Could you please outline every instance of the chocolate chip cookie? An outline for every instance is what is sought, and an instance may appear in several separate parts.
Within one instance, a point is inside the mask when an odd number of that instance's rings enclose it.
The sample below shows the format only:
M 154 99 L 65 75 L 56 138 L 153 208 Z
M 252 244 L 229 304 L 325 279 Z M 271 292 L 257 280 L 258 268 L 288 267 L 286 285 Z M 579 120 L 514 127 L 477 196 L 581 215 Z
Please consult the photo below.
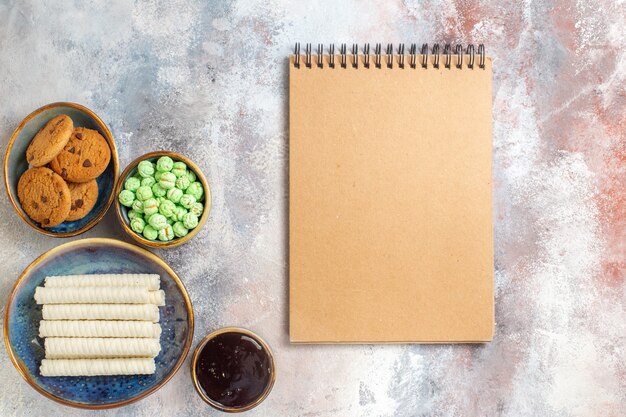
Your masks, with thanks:
M 34 167 L 44 166 L 53 160 L 63 149 L 69 140 L 74 128 L 72 119 L 66 115 L 60 115 L 51 119 L 35 136 L 28 147 L 26 153 L 26 157 L 29 164 Z
M 69 214 L 66 219 L 68 221 L 72 221 L 81 219 L 87 215 L 92 210 L 96 203 L 98 196 L 98 188 L 97 181 L 94 179 L 87 182 L 79 183 L 68 183 L 68 185 L 71 197 L 71 206 Z
M 18 198 L 23 209 L 33 221 L 40 223 L 42 227 L 49 228 L 57 225 L 63 222 L 70 212 L 70 192 L 67 184 L 61 177 L 48 168 L 42 167 L 36 167 L 28 170 L 21 176 L 18 182 Z
M 89 181 L 97 177 L 103 173 L 110 161 L 111 153 L 108 143 L 100 133 L 94 130 L 79 127 L 74 129 L 69 140 L 63 149 L 50 163 L 50 167 L 66 181 L 79 183 Z

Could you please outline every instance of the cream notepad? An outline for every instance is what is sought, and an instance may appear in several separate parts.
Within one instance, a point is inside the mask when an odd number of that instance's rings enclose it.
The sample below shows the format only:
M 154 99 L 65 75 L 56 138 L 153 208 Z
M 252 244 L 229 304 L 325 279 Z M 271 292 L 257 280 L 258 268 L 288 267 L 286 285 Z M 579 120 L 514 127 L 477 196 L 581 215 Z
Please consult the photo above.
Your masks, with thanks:
M 290 90 L 290 191 L 289 216 L 290 280 L 290 338 L 293 343 L 407 343 L 484 342 L 492 339 L 494 324 L 493 281 L 491 59 L 468 49 L 459 54 L 432 55 L 381 53 L 378 47 L 375 54 L 304 55 L 292 55 L 289 62 Z

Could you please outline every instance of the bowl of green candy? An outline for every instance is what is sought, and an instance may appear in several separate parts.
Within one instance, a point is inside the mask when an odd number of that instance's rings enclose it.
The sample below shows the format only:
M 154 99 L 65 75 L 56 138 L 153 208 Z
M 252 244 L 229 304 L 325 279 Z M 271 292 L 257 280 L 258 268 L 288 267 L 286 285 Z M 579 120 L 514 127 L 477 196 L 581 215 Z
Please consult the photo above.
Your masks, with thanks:
M 210 212 L 211 196 L 209 185 L 204 175 L 195 163 L 183 155 L 167 151 L 156 151 L 144 155 L 131 162 L 121 175 L 115 193 L 117 197 L 116 214 L 123 228 L 133 239 L 142 244 L 151 247 L 166 248 L 178 246 L 192 239 L 206 223 Z

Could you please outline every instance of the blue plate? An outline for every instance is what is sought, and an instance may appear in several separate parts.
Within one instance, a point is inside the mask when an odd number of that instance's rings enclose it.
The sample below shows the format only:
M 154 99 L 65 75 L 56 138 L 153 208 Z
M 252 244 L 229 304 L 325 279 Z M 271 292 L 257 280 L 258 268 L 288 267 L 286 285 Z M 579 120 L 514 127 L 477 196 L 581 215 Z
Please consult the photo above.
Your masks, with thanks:
M 92 111 L 83 106 L 73 103 L 52 103 L 36 110 L 24 119 L 10 138 L 7 148 L 4 161 L 4 176 L 5 184 L 9 198 L 19 216 L 29 225 L 41 233 L 55 237 L 66 237 L 78 235 L 88 230 L 100 221 L 110 206 L 114 198 L 113 193 L 119 170 L 119 160 L 114 139 L 109 129 L 99 117 Z M 65 114 L 71 117 L 75 126 L 97 130 L 107 141 L 111 150 L 111 160 L 107 168 L 97 179 L 99 193 L 97 201 L 94 207 L 84 218 L 74 221 L 67 221 L 51 228 L 43 228 L 37 223 L 31 220 L 22 208 L 17 197 L 17 185 L 20 177 L 29 168 L 26 159 L 26 150 L 36 133 L 51 119 L 59 114 Z
M 12 361 L 24 379 L 38 391 L 47 397 L 66 405 L 91 409 L 119 407 L 138 400 L 156 391 L 172 377 L 185 360 L 191 345 L 193 333 L 193 312 L 189 297 L 180 279 L 170 267 L 160 258 L 144 249 L 115 239 L 95 238 L 74 241 L 58 246 L 43 254 L 29 265 L 15 283 L 6 306 L 4 336 L 8 351 Z M 33 297 L 35 288 L 42 285 L 45 277 L 49 275 L 90 274 L 100 274 L 104 273 L 155 273 L 161 276 L 161 287 L 164 291 L 166 306 L 160 307 L 161 341 L 162 350 L 155 359 L 157 372 L 152 375 L 76 377 L 45 377 L 40 375 L 39 366 L 44 356 L 43 339 L 38 337 L 38 324 L 42 318 L 41 306 L 36 304 Z

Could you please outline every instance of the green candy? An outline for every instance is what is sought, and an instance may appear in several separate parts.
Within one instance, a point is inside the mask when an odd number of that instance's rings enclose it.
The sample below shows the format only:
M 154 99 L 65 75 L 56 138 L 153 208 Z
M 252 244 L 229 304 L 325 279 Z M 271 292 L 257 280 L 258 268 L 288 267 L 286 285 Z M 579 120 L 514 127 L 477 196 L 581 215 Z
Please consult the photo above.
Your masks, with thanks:
M 178 203 L 183 195 L 183 191 L 177 188 L 172 188 L 167 191 L 167 197 L 170 201 L 174 203 Z
M 137 167 L 137 170 L 140 176 L 144 178 L 148 177 L 153 176 L 155 171 L 153 165 L 150 161 L 145 160 L 140 162 Z
M 166 201 L 168 200 L 164 197 L 158 197 L 157 199 L 159 203 L 159 207 L 164 201 Z
M 152 187 L 152 192 L 154 196 L 159 197 L 163 197 L 166 195 L 167 191 L 167 190 L 162 187 L 158 184 L 154 184 Z
M 157 230 L 161 230 L 167 226 L 167 221 L 166 217 L 158 213 L 151 215 L 147 222 L 153 227 L 153 228 Z
M 136 194 L 136 198 L 139 200 L 143 201 L 153 197 L 153 193 L 150 187 L 145 186 L 141 186 L 137 189 Z
M 195 172 L 188 170 L 187 173 L 187 177 L 191 183 L 195 182 L 197 178 Z
M 135 199 L 135 195 L 132 191 L 128 190 L 122 190 L 119 195 L 118 197 L 120 204 L 121 204 L 127 207 L 131 207 Z
M 136 200 L 133 202 L 132 209 L 135 211 L 139 213 L 143 213 L 144 211 L 144 204 L 143 202 L 139 200 Z
M 172 227 L 175 235 L 177 237 L 183 237 L 187 235 L 188 233 L 188 229 L 184 226 L 182 222 L 178 221 L 179 222 L 174 223 Z
M 130 225 L 131 229 L 137 233 L 142 233 L 146 225 L 145 221 L 141 218 L 139 217 L 135 217 L 137 218 L 132 219 L 130 223 Z
M 187 209 L 190 209 L 192 205 L 196 202 L 196 200 L 194 196 L 189 194 L 184 194 L 180 199 L 179 201 L 180 205 Z
M 178 221 L 182 221 L 182 217 L 187 213 L 188 213 L 187 209 L 181 206 L 176 206 L 176 209 L 174 215 L 171 217 L 174 218 Z
M 154 176 L 155 181 L 157 181 L 158 182 L 161 177 L 163 173 L 164 172 L 157 171 Z
M 187 189 L 191 183 L 188 177 L 184 176 L 177 178 L 177 179 L 175 184 L 178 189 L 183 190 L 183 191 Z
M 132 209 L 130 210 L 129 210 L 127 214 L 129 219 L 131 220 L 137 217 L 142 217 L 142 213 L 140 213 Z
M 126 179 L 124 186 L 125 189 L 134 192 L 140 187 L 141 183 L 141 182 L 138 178 L 132 177 L 130 177 Z
M 155 177 L 146 177 L 141 180 L 141 186 L 145 186 L 152 187 L 156 182 L 157 181 L 153 178 Z
M 196 201 L 202 201 L 204 193 L 204 191 L 203 187 L 201 183 L 196 181 L 191 183 L 185 192 L 187 194 L 193 195 L 195 197 Z
M 144 227 L 143 231 L 143 235 L 146 239 L 151 240 L 156 240 L 158 236 L 158 231 L 148 224 Z
M 143 203 L 143 211 L 146 216 L 150 216 L 158 212 L 159 204 L 156 198 L 152 198 L 145 200 Z
M 183 162 L 178 161 L 180 162 L 174 162 L 171 172 L 178 178 L 183 177 L 181 176 L 186 176 L 187 168 L 186 164 Z
M 174 220 L 173 218 L 169 217 L 167 218 L 167 222 L 169 225 L 173 225 L 175 221 Z
M 175 187 L 176 177 L 173 173 L 169 172 L 164 172 L 158 181 L 158 184 L 163 188 L 167 190 L 171 189 Z
M 156 167 L 157 171 L 164 172 L 168 172 L 172 170 L 174 162 L 173 161 L 170 157 L 166 156 L 162 156 L 157 160 Z
M 204 207 L 202 203 L 198 202 L 194 203 L 193 203 L 189 209 L 189 212 L 192 213 L 198 217 L 200 217 L 202 214 L 204 210 Z
M 173 229 L 171 225 L 167 224 L 163 229 L 159 230 L 158 235 L 158 239 L 161 241 L 169 241 L 173 239 L 175 235 Z
M 184 226 L 188 229 L 192 229 L 196 227 L 198 224 L 198 217 L 195 215 L 191 213 L 186 213 L 188 214 L 183 215 L 182 222 Z
M 166 200 L 160 204 L 158 209 L 160 214 L 164 215 L 166 217 L 171 217 L 174 213 L 176 209 L 176 206 L 172 201 Z

